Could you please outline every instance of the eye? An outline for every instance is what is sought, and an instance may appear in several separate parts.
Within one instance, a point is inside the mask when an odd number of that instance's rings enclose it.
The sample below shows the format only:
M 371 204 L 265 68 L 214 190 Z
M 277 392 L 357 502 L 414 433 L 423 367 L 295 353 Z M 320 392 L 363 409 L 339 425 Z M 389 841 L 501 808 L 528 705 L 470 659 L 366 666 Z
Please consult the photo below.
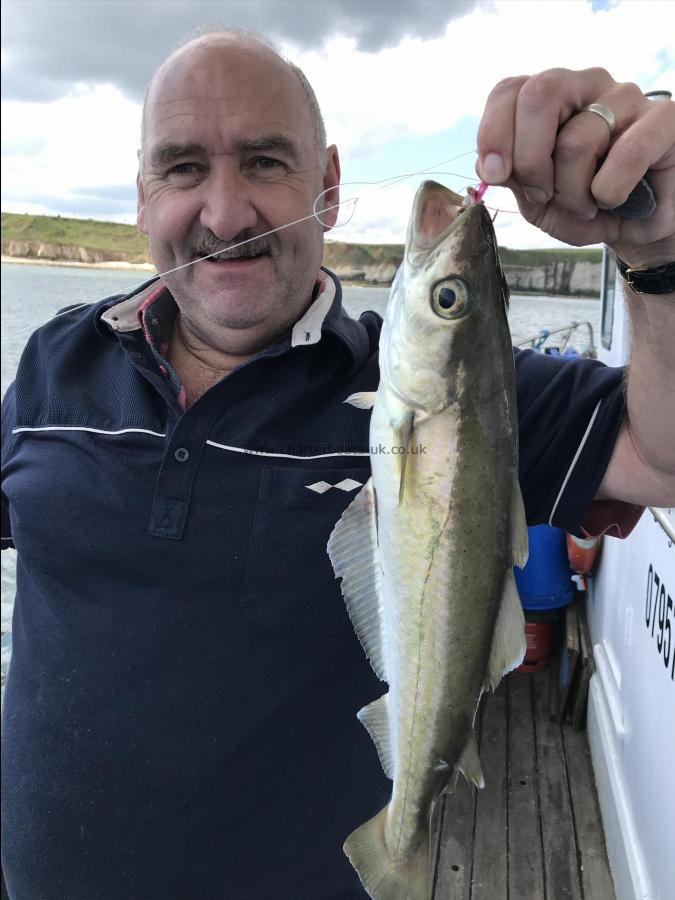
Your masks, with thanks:
M 169 175 L 193 175 L 197 172 L 198 166 L 194 163 L 185 162 L 174 165 L 169 171 Z
M 265 157 L 256 158 L 253 162 L 253 165 L 258 168 L 266 170 L 272 170 L 279 167 L 283 167 L 283 163 L 277 159 Z
M 460 318 L 467 313 L 470 307 L 469 289 L 467 284 L 459 278 L 448 278 L 436 283 L 432 290 L 431 302 L 432 308 L 436 314 L 443 318 L 450 319 Z

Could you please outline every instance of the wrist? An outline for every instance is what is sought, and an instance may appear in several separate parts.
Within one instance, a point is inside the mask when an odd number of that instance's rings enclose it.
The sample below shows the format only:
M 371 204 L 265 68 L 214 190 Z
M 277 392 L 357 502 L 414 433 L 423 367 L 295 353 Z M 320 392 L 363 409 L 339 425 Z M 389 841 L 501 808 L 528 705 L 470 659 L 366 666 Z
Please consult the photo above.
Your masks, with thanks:
M 613 244 L 610 248 L 618 258 L 627 266 L 631 268 L 643 268 L 652 269 L 675 262 L 675 235 L 653 243 L 645 245 L 632 245 L 617 243 Z
M 671 262 L 661 266 L 645 267 L 628 267 L 618 256 L 616 262 L 619 273 L 624 281 L 634 294 L 645 295 L 675 295 L 675 262 Z

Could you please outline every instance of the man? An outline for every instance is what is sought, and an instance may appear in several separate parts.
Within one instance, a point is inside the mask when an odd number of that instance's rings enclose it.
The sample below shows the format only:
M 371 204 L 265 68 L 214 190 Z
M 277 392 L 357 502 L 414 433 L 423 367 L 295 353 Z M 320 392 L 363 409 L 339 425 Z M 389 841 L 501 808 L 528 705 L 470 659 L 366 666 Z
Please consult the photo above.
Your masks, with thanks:
M 162 64 L 149 87 L 144 113 L 138 217 L 162 277 L 132 294 L 64 315 L 33 335 L 5 405 L 4 485 L 18 557 L 14 652 L 6 693 L 4 863 L 11 900 L 149 900 L 286 898 L 295 900 L 355 900 L 365 895 L 340 846 L 347 834 L 386 803 L 390 786 L 355 711 L 382 693 L 350 625 L 324 549 L 330 529 L 354 494 L 313 484 L 364 483 L 369 475 L 367 417 L 342 402 L 348 394 L 376 387 L 379 319 L 368 313 L 358 323 L 342 314 L 337 279 L 321 270 L 322 226 L 310 215 L 322 191 L 324 226 L 334 223 L 340 173 L 337 149 L 327 147 L 313 94 L 301 75 L 255 37 L 221 31 L 190 41 Z M 618 85 L 602 69 L 578 74 L 562 70 L 500 84 L 488 101 L 479 136 L 479 173 L 489 182 L 511 185 L 527 218 L 575 244 L 606 239 L 629 265 L 657 266 L 675 259 L 675 121 L 672 104 L 650 105 L 633 85 Z M 629 295 L 636 337 L 624 420 L 621 372 L 587 360 L 575 365 L 520 353 L 518 370 L 523 449 L 521 480 L 530 521 L 552 520 L 568 530 L 629 530 L 641 505 L 675 503 L 671 399 L 674 296 Z M 649 167 L 660 207 L 646 222 L 623 221 L 596 208 L 618 206 Z M 611 142 L 602 116 L 580 110 L 593 101 L 613 108 L 621 134 L 594 181 L 594 163 Z

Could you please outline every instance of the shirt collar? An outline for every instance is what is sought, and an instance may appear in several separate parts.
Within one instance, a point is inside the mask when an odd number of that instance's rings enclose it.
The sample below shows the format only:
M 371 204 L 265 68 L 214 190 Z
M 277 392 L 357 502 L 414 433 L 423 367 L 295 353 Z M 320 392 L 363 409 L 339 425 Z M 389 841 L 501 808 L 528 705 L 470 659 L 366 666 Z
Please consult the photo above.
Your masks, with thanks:
M 322 334 L 332 334 L 348 349 L 357 364 L 364 362 L 369 352 L 368 333 L 363 325 L 349 316 L 342 307 L 342 292 L 341 285 L 336 275 L 322 266 L 318 276 L 314 299 L 304 314 L 287 333 L 279 338 L 275 345 L 285 341 L 289 348 L 315 345 L 321 342 Z M 157 276 L 139 287 L 131 294 L 102 303 L 97 317 L 99 329 L 108 333 L 123 334 L 142 330 L 138 314 L 168 289 Z
M 291 347 L 313 344 L 320 342 L 324 321 L 336 298 L 338 283 L 336 279 L 329 278 L 325 272 L 320 270 L 316 283 L 314 299 L 306 311 L 293 327 L 291 334 Z

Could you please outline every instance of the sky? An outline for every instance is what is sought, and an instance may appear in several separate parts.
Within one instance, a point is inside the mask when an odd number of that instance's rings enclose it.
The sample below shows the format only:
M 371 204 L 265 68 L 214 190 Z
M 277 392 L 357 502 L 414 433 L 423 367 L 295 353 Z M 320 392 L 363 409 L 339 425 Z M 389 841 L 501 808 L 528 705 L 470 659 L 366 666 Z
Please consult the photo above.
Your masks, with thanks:
M 376 243 L 403 242 L 414 191 L 424 177 L 433 177 L 459 192 L 477 181 L 474 172 L 477 127 L 489 92 L 501 78 L 559 67 L 578 69 L 603 65 L 617 81 L 634 81 L 644 90 L 673 89 L 675 82 L 675 2 L 666 0 L 331 0 L 2 0 L 2 210 L 134 222 L 141 105 L 146 84 L 159 63 L 187 33 L 198 26 L 221 23 L 257 29 L 273 40 L 281 52 L 304 70 L 318 95 L 330 143 L 336 143 L 340 152 L 344 198 L 359 198 L 352 215 L 330 234 L 334 239 Z M 506 189 L 489 189 L 485 203 L 500 210 L 495 224 L 502 247 L 542 247 L 558 245 L 514 213 L 516 203 Z M 391 186 L 378 182 L 406 174 L 413 175 Z

